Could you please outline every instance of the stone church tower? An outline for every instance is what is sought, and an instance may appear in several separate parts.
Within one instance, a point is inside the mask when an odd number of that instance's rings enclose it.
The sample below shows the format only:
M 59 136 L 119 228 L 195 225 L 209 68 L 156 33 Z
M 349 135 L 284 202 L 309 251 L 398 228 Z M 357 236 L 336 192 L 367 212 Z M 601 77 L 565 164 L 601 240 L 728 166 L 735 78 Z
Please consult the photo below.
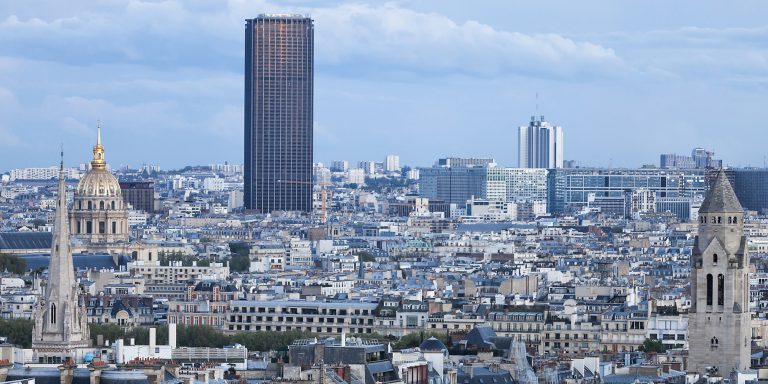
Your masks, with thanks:
M 688 373 L 705 373 L 708 367 L 716 367 L 720 375 L 727 376 L 734 369 L 750 369 L 751 341 L 751 315 L 749 307 L 749 257 L 743 229 L 743 210 L 725 173 L 722 169 L 706 197 L 699 211 L 699 227 L 693 250 L 691 276 L 691 290 L 692 302 L 689 321 L 689 350 Z
M 62 161 L 60 173 L 51 255 L 47 281 L 44 288 L 43 297 L 39 300 L 36 308 L 34 328 L 32 339 L 33 358 L 40 363 L 61 363 L 68 358 L 81 363 L 84 350 L 90 343 L 85 306 L 81 304 L 79 285 L 75 278 L 70 241 L 64 167 Z

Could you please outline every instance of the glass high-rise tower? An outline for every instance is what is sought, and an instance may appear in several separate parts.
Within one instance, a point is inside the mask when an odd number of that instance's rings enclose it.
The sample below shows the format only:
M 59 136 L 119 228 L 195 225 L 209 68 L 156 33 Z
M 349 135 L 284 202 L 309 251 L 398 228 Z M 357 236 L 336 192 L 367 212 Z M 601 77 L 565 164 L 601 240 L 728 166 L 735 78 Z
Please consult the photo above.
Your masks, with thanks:
M 529 125 L 519 127 L 518 137 L 519 163 L 519 168 L 546 168 L 550 169 L 559 168 L 563 168 L 564 161 L 563 156 L 563 132 L 562 127 L 550 125 L 542 115 L 538 121 L 534 115 Z
M 280 210 L 293 211 L 310 211 L 312 207 L 313 115 L 313 19 L 300 15 L 268 14 L 246 20 L 245 90 L 244 201 L 246 209 L 267 213 Z

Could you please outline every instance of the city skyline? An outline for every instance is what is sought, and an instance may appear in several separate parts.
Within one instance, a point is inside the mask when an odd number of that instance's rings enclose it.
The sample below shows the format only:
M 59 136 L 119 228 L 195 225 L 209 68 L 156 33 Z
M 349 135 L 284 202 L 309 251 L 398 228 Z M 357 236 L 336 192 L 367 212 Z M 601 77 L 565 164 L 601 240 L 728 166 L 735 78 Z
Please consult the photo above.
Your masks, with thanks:
M 759 102 L 765 74 L 763 39 L 768 30 L 758 16 L 766 5 L 757 2 L 741 10 L 713 3 L 677 3 L 672 11 L 686 10 L 675 18 L 642 18 L 654 7 L 589 2 L 579 7 L 563 2 L 543 10 L 532 5 L 492 2 L 469 10 L 458 2 L 330 3 L 296 1 L 287 5 L 264 2 L 231 3 L 227 5 L 172 2 L 113 3 L 96 7 L 76 2 L 67 7 L 51 6 L 42 10 L 35 2 L 0 6 L 0 30 L 5 38 L 0 54 L 0 161 L 3 168 L 55 165 L 60 141 L 70 153 L 84 153 L 83 138 L 95 135 L 96 119 L 102 119 L 105 136 L 113 143 L 111 164 L 160 164 L 166 169 L 185 165 L 244 161 L 229 149 L 242 145 L 243 20 L 267 12 L 310 13 L 317 23 L 315 161 L 381 159 L 389 153 L 399 154 L 404 165 L 425 166 L 444 156 L 495 157 L 501 165 L 516 165 L 516 129 L 532 114 L 543 114 L 568 129 L 568 155 L 580 165 L 633 167 L 656 162 L 660 153 L 683 153 L 695 145 L 711 149 L 726 165 L 763 166 L 765 156 L 758 139 L 736 143 L 737 137 L 715 138 L 724 126 L 739 126 L 741 137 L 760 135 L 765 114 Z M 506 15 L 538 14 L 553 22 L 545 25 Z M 369 131 L 378 134 L 372 151 Z M 569 11 L 586 17 L 580 18 L 568 18 Z M 88 162 L 84 157 L 68 164 Z

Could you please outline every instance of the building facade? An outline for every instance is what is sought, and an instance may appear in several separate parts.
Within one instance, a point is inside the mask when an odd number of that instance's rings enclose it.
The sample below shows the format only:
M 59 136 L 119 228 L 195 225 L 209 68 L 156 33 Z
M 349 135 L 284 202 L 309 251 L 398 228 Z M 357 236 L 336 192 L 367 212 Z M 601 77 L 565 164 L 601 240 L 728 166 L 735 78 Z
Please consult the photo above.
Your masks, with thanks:
M 266 14 L 246 21 L 245 42 L 245 91 L 244 200 L 246 209 L 264 213 L 275 211 L 312 211 L 313 119 L 313 45 L 314 30 L 312 19 L 299 15 Z
M 240 300 L 232 300 L 227 313 L 225 329 L 230 332 L 255 331 L 298 331 L 313 332 L 322 335 L 360 334 L 373 332 L 375 313 L 378 303 L 343 301 L 332 302 L 287 300 L 252 301 Z
M 756 211 L 760 213 L 768 212 L 768 169 L 735 169 L 731 171 L 733 172 L 735 181 L 734 186 L 735 192 L 740 202 L 745 209 Z
M 749 304 L 749 257 L 743 225 L 743 209 L 725 173 L 721 169 L 699 212 L 699 227 L 693 250 L 691 273 L 691 307 L 689 311 L 689 329 L 697 331 L 689 333 L 689 359 L 688 372 L 693 373 L 705 373 L 710 367 L 716 367 L 720 373 L 727 375 L 733 370 L 750 369 L 751 343 L 751 314 Z
M 121 182 L 119 183 L 123 198 L 126 203 L 132 206 L 134 210 L 143 211 L 147 213 L 154 213 L 154 182 L 143 182 Z
M 463 205 L 473 198 L 507 202 L 538 201 L 546 204 L 548 197 L 548 169 L 532 169 L 497 167 L 493 162 L 485 165 L 451 166 L 438 166 L 427 168 L 420 168 L 419 189 L 420 196 L 444 201 L 448 203 Z
M 589 206 L 591 202 L 604 199 L 615 199 L 623 203 L 625 194 L 639 189 L 646 189 L 652 191 L 657 198 L 674 197 L 686 197 L 703 196 L 706 189 L 705 170 L 635 169 L 577 168 L 575 169 L 550 169 L 548 175 L 548 191 L 549 195 L 548 208 L 552 213 L 562 213 L 574 211 Z

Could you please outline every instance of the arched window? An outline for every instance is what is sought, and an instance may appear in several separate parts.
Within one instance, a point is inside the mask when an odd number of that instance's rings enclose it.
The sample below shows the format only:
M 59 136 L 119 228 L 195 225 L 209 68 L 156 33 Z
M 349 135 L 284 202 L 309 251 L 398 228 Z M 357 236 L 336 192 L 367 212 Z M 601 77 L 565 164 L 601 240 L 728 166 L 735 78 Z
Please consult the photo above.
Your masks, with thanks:
M 737 217 L 733 217 L 733 224 L 737 224 L 738 220 Z
M 56 307 L 55 303 L 51 303 L 50 314 L 50 322 L 51 324 L 55 324 L 56 322 Z
M 711 306 L 713 303 L 713 278 L 712 274 L 707 274 L 706 281 L 707 279 L 707 288 L 706 305 Z
M 722 217 L 718 216 L 717 219 L 717 223 L 720 224 L 721 224 L 722 220 Z
M 723 307 L 724 303 L 724 275 L 719 273 L 718 278 L 718 305 Z
M 728 224 L 732 224 L 732 219 L 733 221 L 732 217 L 728 217 Z
M 104 203 L 102 200 L 99 205 L 99 209 L 102 210 L 104 210 Z
M 717 254 L 713 254 L 713 263 L 716 264 L 717 264 L 718 260 L 718 256 Z
M 711 216 L 711 222 L 712 224 L 716 224 L 717 219 L 715 219 L 717 218 L 713 216 L 712 218 Z

